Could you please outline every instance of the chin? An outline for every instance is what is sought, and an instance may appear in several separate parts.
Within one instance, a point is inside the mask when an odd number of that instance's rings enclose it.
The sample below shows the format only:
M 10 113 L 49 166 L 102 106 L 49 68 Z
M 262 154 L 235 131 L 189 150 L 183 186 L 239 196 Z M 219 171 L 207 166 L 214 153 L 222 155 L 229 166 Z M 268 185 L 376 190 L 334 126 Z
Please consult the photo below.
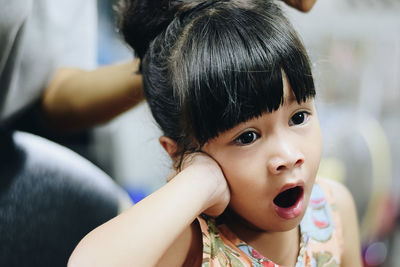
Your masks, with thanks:
M 271 229 L 270 232 L 283 232 L 292 230 L 300 225 L 300 223 L 303 216 L 300 216 L 301 218 L 298 218 L 290 220 L 282 221 L 282 222 L 277 224 L 276 227 L 272 227 L 275 229 Z
M 292 230 L 297 227 L 298 227 L 305 213 L 306 212 L 302 212 L 302 214 L 295 218 L 289 220 L 280 218 L 278 215 L 274 215 L 271 221 L 271 216 L 268 218 L 259 218 L 254 220 L 255 222 L 248 221 L 236 214 L 234 218 L 235 222 L 241 224 L 245 226 L 252 231 L 257 232 L 283 232 Z M 260 221 L 266 222 L 261 224 Z

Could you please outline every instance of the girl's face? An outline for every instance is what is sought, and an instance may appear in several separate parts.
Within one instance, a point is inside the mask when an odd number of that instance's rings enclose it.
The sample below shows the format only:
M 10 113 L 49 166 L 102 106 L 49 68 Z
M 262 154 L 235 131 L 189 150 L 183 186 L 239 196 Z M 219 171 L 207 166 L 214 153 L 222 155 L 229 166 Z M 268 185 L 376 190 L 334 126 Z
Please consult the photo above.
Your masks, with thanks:
M 219 163 L 230 187 L 231 197 L 229 207 L 251 227 L 264 231 L 285 231 L 296 227 L 300 222 L 304 214 L 316 176 L 321 156 L 321 137 L 318 119 L 313 98 L 304 103 L 298 104 L 288 82 L 284 78 L 284 103 L 278 110 L 239 124 L 232 129 L 207 142 L 202 150 L 207 153 Z

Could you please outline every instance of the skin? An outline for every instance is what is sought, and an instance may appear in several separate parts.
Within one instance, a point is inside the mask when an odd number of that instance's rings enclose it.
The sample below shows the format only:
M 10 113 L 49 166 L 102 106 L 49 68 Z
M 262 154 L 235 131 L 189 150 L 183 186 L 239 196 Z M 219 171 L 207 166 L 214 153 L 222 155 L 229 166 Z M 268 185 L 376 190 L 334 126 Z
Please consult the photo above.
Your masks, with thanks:
M 303 12 L 307 12 L 311 10 L 314 5 L 316 1 L 317 0 L 284 0 L 285 3 Z
M 202 247 L 201 234 L 196 218 L 202 213 L 214 216 L 221 214 L 228 205 L 241 219 L 234 224 L 228 225 L 238 236 L 260 251 L 263 255 L 284 266 L 294 266 L 299 249 L 299 239 L 298 226 L 309 198 L 312 186 L 314 182 L 321 154 L 321 139 L 318 121 L 313 100 L 298 104 L 293 98 L 289 85 L 285 80 L 285 100 L 283 105 L 276 111 L 240 124 L 207 143 L 203 148 L 203 153 L 193 154 L 183 160 L 182 170 L 164 186 L 120 215 L 92 231 L 77 246 L 70 258 L 67 266 L 201 266 Z M 343 266 L 361 266 L 357 222 L 354 206 L 351 196 L 344 187 L 332 182 L 335 193 L 339 199 L 338 207 L 343 217 L 344 243 Z M 300 215 L 291 219 L 283 219 L 277 215 L 271 203 L 281 187 L 294 181 L 304 184 L 304 206 Z M 165 136 L 160 138 L 160 143 L 171 156 L 175 155 L 177 147 L 174 141 Z M 239 140 L 250 140 L 242 137 L 245 132 L 258 133 L 250 144 L 242 145 Z M 304 114 L 304 119 L 299 118 L 298 114 Z
M 142 79 L 141 75 L 135 73 L 138 69 L 139 59 L 129 62 L 101 67 L 91 71 L 73 68 L 60 68 L 55 74 L 53 78 L 44 92 L 41 104 L 41 111 L 44 117 L 52 128 L 56 131 L 60 132 L 68 132 L 80 130 L 104 123 L 112 119 L 118 115 L 140 103 L 144 98 L 142 87 Z

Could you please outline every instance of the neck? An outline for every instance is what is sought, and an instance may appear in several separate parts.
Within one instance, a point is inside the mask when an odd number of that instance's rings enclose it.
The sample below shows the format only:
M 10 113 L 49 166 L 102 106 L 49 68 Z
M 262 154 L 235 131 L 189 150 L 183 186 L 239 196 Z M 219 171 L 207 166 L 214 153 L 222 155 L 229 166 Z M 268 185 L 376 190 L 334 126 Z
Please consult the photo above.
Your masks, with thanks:
M 239 219 L 231 221 L 227 226 L 242 240 L 258 251 L 260 253 L 275 263 L 284 266 L 295 266 L 300 247 L 300 231 L 298 226 L 288 231 L 280 232 L 276 232 L 262 231 L 251 226 Z

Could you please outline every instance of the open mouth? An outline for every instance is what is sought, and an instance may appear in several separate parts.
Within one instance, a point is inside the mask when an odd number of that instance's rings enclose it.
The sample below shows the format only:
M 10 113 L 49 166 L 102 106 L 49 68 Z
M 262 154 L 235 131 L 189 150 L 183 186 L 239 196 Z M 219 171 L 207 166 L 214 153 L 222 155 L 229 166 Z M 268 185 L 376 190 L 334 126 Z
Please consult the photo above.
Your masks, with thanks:
M 280 193 L 275 197 L 273 201 L 275 205 L 281 208 L 288 208 L 294 206 L 298 201 L 301 197 L 303 193 L 303 189 L 300 185 L 295 187 L 291 188 L 284 191 Z

